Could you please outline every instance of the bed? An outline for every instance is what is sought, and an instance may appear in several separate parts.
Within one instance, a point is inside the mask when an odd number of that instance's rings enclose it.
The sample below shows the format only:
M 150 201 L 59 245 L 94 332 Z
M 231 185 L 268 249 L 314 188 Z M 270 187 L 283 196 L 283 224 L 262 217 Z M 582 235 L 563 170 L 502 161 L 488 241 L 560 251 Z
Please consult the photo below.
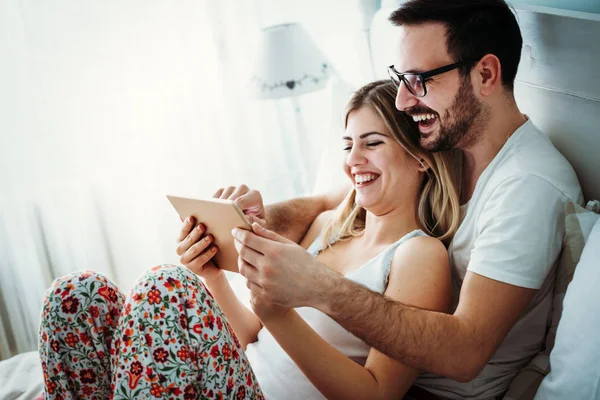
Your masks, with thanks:
M 583 188 L 586 199 L 600 199 L 600 135 L 598 131 L 600 124 L 600 54 L 598 47 L 600 40 L 600 15 L 538 7 L 520 7 L 517 12 L 524 39 L 523 52 L 515 89 L 518 104 L 540 129 L 548 134 L 556 146 L 569 160 L 575 168 Z M 42 374 L 37 352 L 28 352 L 0 362 L 0 400 L 33 399 L 42 391 Z M 388 23 L 387 17 L 393 9 L 386 8 L 378 11 L 374 16 L 371 33 L 372 56 L 380 78 L 386 78 L 385 67 L 393 63 L 393 52 L 394 28 Z

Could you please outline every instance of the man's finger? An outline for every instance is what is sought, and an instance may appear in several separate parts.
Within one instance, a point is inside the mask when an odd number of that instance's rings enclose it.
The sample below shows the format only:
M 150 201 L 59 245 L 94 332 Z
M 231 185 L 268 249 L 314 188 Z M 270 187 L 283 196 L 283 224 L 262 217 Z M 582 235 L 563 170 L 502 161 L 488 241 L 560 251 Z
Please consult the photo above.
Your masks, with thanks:
M 242 195 L 235 200 L 236 204 L 243 210 L 257 210 L 263 207 L 262 197 L 257 190 L 251 190 L 246 193 Z
M 243 245 L 242 243 L 234 239 L 234 245 L 238 251 L 239 257 L 248 263 L 254 266 L 260 266 L 260 262 L 265 257 L 251 248 Z
M 231 194 L 235 191 L 235 187 L 234 186 L 230 186 L 226 188 L 225 188 L 223 192 L 221 193 L 220 198 L 221 199 L 228 199 Z
M 256 251 L 261 254 L 265 254 L 265 252 L 273 242 L 270 240 L 259 236 L 250 231 L 237 228 L 233 228 L 232 233 L 234 239 L 240 242 L 244 245 Z
M 274 232 L 263 227 L 255 222 L 252 224 L 253 232 L 262 237 L 270 240 L 286 244 L 295 244 L 295 243 L 281 236 Z
M 215 198 L 220 198 L 220 197 L 224 190 L 224 188 L 220 188 L 217 192 L 214 193 L 212 197 Z
M 258 297 L 263 298 L 263 297 L 265 293 L 264 288 L 257 284 L 248 280 L 247 279 L 246 284 L 247 288 L 251 291 L 253 295 Z
M 230 195 L 228 198 L 230 200 L 234 200 L 238 198 L 243 195 L 249 191 L 249 188 L 245 185 L 242 184 L 236 188 L 235 189 Z
M 259 285 L 258 282 L 260 278 L 260 274 L 258 270 L 253 266 L 246 262 L 242 259 L 238 257 L 238 263 L 239 273 L 247 279 L 247 280 Z

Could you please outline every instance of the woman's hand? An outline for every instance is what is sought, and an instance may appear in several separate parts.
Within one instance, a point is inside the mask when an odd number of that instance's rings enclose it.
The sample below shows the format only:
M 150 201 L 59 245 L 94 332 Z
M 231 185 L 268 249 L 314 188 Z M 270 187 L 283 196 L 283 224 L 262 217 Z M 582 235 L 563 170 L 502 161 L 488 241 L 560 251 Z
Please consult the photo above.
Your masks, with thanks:
M 253 311 L 264 324 L 266 324 L 271 320 L 282 316 L 286 314 L 290 309 L 285 307 L 280 306 L 263 299 L 252 292 L 251 293 L 250 300 L 250 304 Z
M 213 245 L 213 239 L 212 235 L 204 235 L 206 231 L 206 227 L 200 222 L 194 229 L 194 218 L 190 216 L 183 223 L 177 243 L 176 253 L 180 258 L 180 263 L 209 282 L 223 276 L 223 271 L 216 266 L 211 260 L 216 254 L 218 250 L 217 246 Z
M 266 228 L 266 222 L 265 211 L 262 196 L 257 190 L 251 190 L 244 184 L 236 187 L 232 186 L 220 189 L 214 194 L 214 198 L 233 200 L 236 204 L 244 213 L 249 220 L 251 224 L 255 222 Z
M 190 216 L 183 223 L 177 242 L 176 252 L 180 259 L 181 264 L 203 278 L 208 282 L 217 279 L 223 275 L 223 271 L 216 266 L 211 260 L 217 254 L 218 250 L 217 246 L 213 245 L 213 237 L 210 235 L 205 235 L 207 229 L 201 222 L 194 228 L 194 218 Z M 242 209 L 249 220 L 251 224 L 255 222 L 264 227 L 266 226 L 265 212 L 261 194 L 255 190 L 251 190 L 245 185 L 241 185 L 237 187 L 232 186 L 220 189 L 213 195 L 213 198 L 232 200 Z

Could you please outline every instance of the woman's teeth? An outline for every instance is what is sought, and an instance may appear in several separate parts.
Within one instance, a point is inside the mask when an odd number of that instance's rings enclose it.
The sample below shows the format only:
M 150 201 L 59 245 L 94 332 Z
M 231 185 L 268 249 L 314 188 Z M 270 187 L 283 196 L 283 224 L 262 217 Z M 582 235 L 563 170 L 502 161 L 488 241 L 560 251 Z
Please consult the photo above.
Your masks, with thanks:
M 377 178 L 379 176 L 375 174 L 363 174 L 357 175 L 359 174 L 355 175 L 355 183 L 360 184 L 371 181 Z
M 417 122 L 425 120 L 431 120 L 436 118 L 437 117 L 433 114 L 422 114 L 420 115 L 413 115 L 412 117 L 415 123 L 416 122 Z

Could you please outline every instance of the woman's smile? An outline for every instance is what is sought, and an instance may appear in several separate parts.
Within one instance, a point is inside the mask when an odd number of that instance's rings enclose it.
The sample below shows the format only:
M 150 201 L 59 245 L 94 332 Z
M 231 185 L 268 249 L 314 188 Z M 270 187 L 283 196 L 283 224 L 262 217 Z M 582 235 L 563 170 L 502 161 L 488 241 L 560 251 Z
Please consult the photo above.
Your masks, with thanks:
M 375 182 L 380 176 L 379 174 L 373 173 L 363 173 L 359 174 L 354 174 L 354 181 L 356 189 L 362 188 L 371 184 Z

